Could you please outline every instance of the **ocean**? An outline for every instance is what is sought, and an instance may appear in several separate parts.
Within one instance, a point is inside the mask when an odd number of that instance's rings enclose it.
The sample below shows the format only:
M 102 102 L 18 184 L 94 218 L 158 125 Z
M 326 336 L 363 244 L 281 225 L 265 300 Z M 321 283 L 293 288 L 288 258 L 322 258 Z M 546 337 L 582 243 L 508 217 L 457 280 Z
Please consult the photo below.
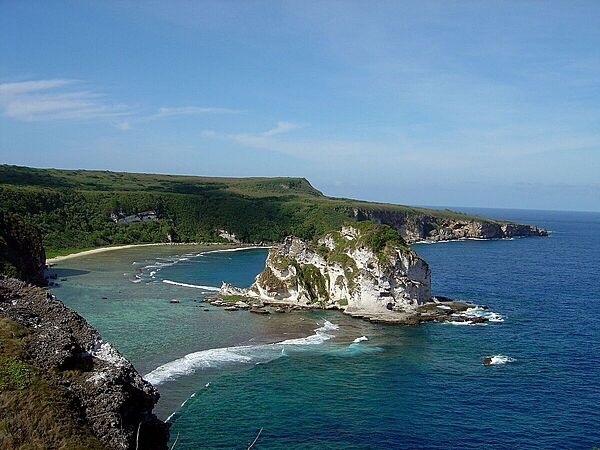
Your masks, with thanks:
M 82 315 L 125 355 L 162 393 L 155 411 L 171 423 L 171 436 L 177 450 L 207 448 L 246 448 L 258 435 L 254 449 L 507 448 L 544 448 L 591 449 L 600 445 L 600 213 L 591 213 L 459 208 L 465 212 L 535 224 L 551 230 L 551 236 L 489 241 L 470 240 L 412 246 L 431 265 L 433 293 L 485 305 L 500 316 L 500 321 L 483 325 L 429 324 L 414 326 L 379 325 L 347 317 L 336 311 L 299 312 L 261 316 L 242 311 L 227 312 L 201 302 L 224 282 L 246 287 L 263 268 L 267 251 L 263 249 L 202 254 L 193 247 L 152 247 L 123 250 L 66 260 L 55 266 L 59 279 L 52 292 Z M 481 363 L 485 356 L 494 356 L 492 366 Z

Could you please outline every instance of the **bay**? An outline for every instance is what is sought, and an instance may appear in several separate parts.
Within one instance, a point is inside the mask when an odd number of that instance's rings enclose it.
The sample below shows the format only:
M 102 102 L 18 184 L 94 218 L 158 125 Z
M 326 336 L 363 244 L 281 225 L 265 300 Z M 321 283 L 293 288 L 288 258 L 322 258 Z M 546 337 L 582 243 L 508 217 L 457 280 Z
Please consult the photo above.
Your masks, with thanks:
M 216 289 L 223 280 L 240 286 L 249 285 L 265 263 L 266 249 L 199 255 L 191 249 L 137 249 L 68 260 L 56 266 L 61 279 L 53 293 L 84 316 L 143 373 L 157 375 L 162 398 L 156 410 L 163 417 L 169 416 L 178 449 L 215 448 L 243 448 L 263 429 L 255 448 L 590 448 L 600 445 L 600 281 L 600 213 L 469 209 L 465 212 L 541 225 L 552 231 L 550 237 L 487 241 L 463 241 L 412 246 L 431 264 L 434 293 L 487 305 L 505 321 L 478 326 L 431 324 L 409 327 L 377 325 L 347 317 L 337 312 L 306 312 L 263 317 L 244 312 L 226 312 L 200 303 L 211 290 L 168 284 L 164 280 Z M 482 357 L 495 355 L 501 364 L 484 367 Z M 178 370 L 157 373 L 159 367 Z M 168 303 L 174 297 L 181 303 Z

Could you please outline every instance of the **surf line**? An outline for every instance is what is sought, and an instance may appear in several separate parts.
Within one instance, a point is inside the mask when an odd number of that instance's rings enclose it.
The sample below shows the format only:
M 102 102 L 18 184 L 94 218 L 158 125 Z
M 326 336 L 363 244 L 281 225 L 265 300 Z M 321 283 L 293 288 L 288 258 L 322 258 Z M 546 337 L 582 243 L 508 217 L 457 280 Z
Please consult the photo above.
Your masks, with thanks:
M 300 349 L 320 344 L 334 337 L 330 332 L 339 329 L 338 325 L 326 321 L 322 326 L 314 330 L 314 334 L 302 338 L 290 339 L 270 344 L 250 345 L 209 349 L 191 353 L 162 365 L 144 375 L 144 379 L 155 385 L 159 385 L 167 381 L 171 381 L 183 376 L 190 375 L 199 370 L 212 369 L 224 369 L 231 366 L 248 364 L 265 363 L 281 357 L 281 350 L 287 348 L 295 348 Z
M 220 291 L 220 288 L 212 286 L 198 285 L 191 284 L 178 282 L 169 280 L 162 280 L 163 283 L 184 287 L 199 289 L 216 292 Z

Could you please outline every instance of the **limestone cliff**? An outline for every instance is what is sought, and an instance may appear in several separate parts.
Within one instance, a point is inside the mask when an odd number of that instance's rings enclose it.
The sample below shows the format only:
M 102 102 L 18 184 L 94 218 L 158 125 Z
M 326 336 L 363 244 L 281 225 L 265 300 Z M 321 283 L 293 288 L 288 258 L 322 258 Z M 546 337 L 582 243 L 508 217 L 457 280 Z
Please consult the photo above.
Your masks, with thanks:
M 427 263 L 405 244 L 404 240 L 390 227 L 369 222 L 358 222 L 343 226 L 341 230 L 329 233 L 315 243 L 307 242 L 289 236 L 281 245 L 270 250 L 265 268 L 248 291 L 246 295 L 258 298 L 267 303 L 282 303 L 307 307 L 332 308 L 338 307 L 349 313 L 369 315 L 385 314 L 397 311 L 411 311 L 431 298 L 430 271 Z
M 432 215 L 424 213 L 419 209 L 404 211 L 392 209 L 368 209 L 354 208 L 354 217 L 358 220 L 370 220 L 374 222 L 388 225 L 397 230 L 406 241 L 410 243 L 422 240 L 434 241 L 464 239 L 497 239 L 517 237 L 540 236 L 547 236 L 549 232 L 534 225 L 521 224 L 474 217 L 448 211 L 437 211 L 431 210 Z
M 42 289 L 17 280 L 0 276 L 0 321 L 20 328 L 22 336 L 16 344 L 24 348 L 18 355 L 3 355 L 11 348 L 0 341 L 0 368 L 21 367 L 31 375 L 32 381 L 13 388 L 0 384 L 0 392 L 8 398 L 12 395 L 17 403 L 16 410 L 11 410 L 10 402 L 0 402 L 0 415 L 5 417 L 0 433 L 0 448 L 17 448 L 36 440 L 41 444 L 30 448 L 67 448 L 57 443 L 66 431 L 55 432 L 52 436 L 48 430 L 54 427 L 58 430 L 67 419 L 85 433 L 92 434 L 108 449 L 135 449 L 162 450 L 167 448 L 168 426 L 153 415 L 152 410 L 159 397 L 158 391 L 141 377 L 129 361 L 122 357 L 110 344 L 103 342 L 99 334 L 80 316 Z M 60 417 L 49 416 L 43 405 L 65 405 L 58 413 Z M 98 448 L 81 442 L 80 446 L 68 448 Z M 18 414 L 27 404 L 31 411 L 26 414 Z M 36 422 L 44 422 L 43 427 L 35 427 Z M 12 430 L 7 435 L 2 432 L 6 429 Z

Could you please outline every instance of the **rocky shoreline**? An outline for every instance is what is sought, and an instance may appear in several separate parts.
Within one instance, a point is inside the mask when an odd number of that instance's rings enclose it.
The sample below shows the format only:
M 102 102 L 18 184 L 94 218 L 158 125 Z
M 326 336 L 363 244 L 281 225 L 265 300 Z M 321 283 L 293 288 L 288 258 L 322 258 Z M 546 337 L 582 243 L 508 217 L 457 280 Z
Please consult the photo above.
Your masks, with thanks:
M 416 308 L 404 311 L 371 312 L 367 313 L 363 311 L 331 305 L 325 309 L 339 311 L 354 318 L 360 319 L 375 323 L 406 325 L 415 325 L 428 322 L 448 322 L 472 325 L 487 323 L 499 315 L 492 313 L 488 315 L 477 314 L 473 311 L 490 311 L 486 305 L 479 305 L 463 301 L 458 301 L 443 297 L 432 297 L 430 301 L 420 304 Z M 324 309 L 317 305 L 292 305 L 286 302 L 272 301 L 243 296 L 239 291 L 225 282 L 221 293 L 207 298 L 204 302 L 228 311 L 247 311 L 251 313 L 267 315 L 281 313 L 285 313 Z M 226 294 L 234 288 L 238 294 Z
M 27 362 L 38 368 L 41 373 L 55 384 L 62 387 L 63 394 L 68 397 L 78 421 L 84 424 L 108 449 L 134 449 L 163 450 L 167 448 L 168 425 L 153 415 L 152 410 L 159 398 L 159 392 L 139 374 L 130 362 L 108 343 L 103 342 L 98 332 L 76 313 L 57 300 L 45 290 L 15 279 L 0 277 L 0 317 L 15 322 L 26 329 L 28 334 L 24 342 Z
M 456 214 L 456 218 L 445 217 L 440 215 L 428 214 L 410 214 L 406 212 L 389 209 L 363 209 L 355 208 L 354 213 L 355 220 L 370 220 L 374 222 L 391 226 L 409 243 L 424 241 L 434 242 L 467 239 L 508 239 L 516 237 L 548 236 L 548 231 L 534 225 L 514 223 L 515 222 L 493 220 L 482 218 L 478 220 L 470 218 L 461 218 L 459 214 L 448 210 L 448 214 Z

